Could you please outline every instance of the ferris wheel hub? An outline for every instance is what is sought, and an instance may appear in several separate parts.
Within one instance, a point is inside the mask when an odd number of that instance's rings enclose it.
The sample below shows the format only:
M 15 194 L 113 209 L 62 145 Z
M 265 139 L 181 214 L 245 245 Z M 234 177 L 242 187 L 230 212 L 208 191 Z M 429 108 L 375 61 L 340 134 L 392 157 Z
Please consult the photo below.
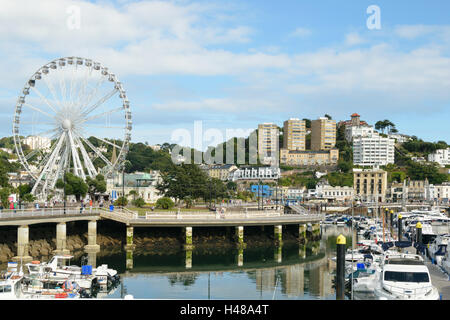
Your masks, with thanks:
M 66 119 L 62 121 L 62 128 L 67 131 L 68 130 L 72 128 L 72 121 L 68 119 Z

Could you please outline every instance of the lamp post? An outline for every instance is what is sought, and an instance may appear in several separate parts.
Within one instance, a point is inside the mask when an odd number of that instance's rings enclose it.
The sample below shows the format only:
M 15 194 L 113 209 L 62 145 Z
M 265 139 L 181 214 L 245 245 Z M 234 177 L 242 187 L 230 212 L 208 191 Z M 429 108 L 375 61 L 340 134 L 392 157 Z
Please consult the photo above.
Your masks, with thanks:
M 63 174 L 64 190 L 64 214 L 66 214 L 66 172 L 65 168 Z

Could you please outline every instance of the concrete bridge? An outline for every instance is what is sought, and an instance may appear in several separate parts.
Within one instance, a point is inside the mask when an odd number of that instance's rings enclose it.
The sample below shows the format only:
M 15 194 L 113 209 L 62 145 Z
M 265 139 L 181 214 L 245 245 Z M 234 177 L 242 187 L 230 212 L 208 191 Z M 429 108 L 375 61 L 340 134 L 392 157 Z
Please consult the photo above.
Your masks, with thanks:
M 244 226 L 258 226 L 273 225 L 277 244 L 282 245 L 282 226 L 295 224 L 299 225 L 299 237 L 306 237 L 307 224 L 311 224 L 310 232 L 317 235 L 320 231 L 320 221 L 324 219 L 324 214 L 285 214 L 281 211 L 271 210 L 218 213 L 201 211 L 197 212 L 148 212 L 142 215 L 126 209 L 115 209 L 111 211 L 101 208 L 89 208 L 82 211 L 78 208 L 47 208 L 43 209 L 21 210 L 3 210 L 0 214 L 0 226 L 18 226 L 17 241 L 17 255 L 14 260 L 21 259 L 25 261 L 32 260 L 28 253 L 29 233 L 29 225 L 47 223 L 56 223 L 56 254 L 68 254 L 66 243 L 66 223 L 74 221 L 88 221 L 88 243 L 85 247 L 86 251 L 98 251 L 100 248 L 96 241 L 97 235 L 97 221 L 103 219 L 112 220 L 126 225 L 126 250 L 134 250 L 133 237 L 134 227 L 182 227 L 185 233 L 185 250 L 193 250 L 192 237 L 193 227 L 235 227 L 238 247 L 245 248 L 244 237 Z

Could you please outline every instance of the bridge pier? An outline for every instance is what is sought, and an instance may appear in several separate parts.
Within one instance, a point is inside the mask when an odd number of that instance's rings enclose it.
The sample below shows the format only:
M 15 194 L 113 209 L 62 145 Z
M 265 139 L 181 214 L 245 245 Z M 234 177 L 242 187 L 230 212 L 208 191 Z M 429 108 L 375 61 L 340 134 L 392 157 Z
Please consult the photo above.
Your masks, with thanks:
M 282 246 L 277 246 L 274 251 L 274 259 L 278 262 L 276 263 L 281 263 L 282 261 Z
M 84 249 L 90 251 L 96 251 L 100 250 L 100 246 L 98 245 L 96 241 L 97 237 L 97 222 L 96 220 L 92 220 L 88 222 L 88 243 L 85 247 Z
M 246 247 L 246 243 L 244 241 L 244 227 L 242 226 L 237 226 L 235 227 L 236 229 L 237 247 L 240 249 L 242 248 L 242 249 Z
M 126 270 L 129 270 L 133 269 L 133 250 L 126 250 Z
M 244 250 L 241 246 L 238 250 L 238 253 L 236 259 L 237 259 L 237 263 L 238 267 L 244 266 L 243 265 L 243 252 Z
M 133 243 L 134 232 L 134 228 L 130 226 L 127 226 L 126 229 L 126 241 L 125 250 L 133 250 L 135 249 L 135 245 Z
M 307 225 L 305 224 L 300 224 L 299 227 L 299 242 L 303 242 L 302 243 L 306 242 L 307 238 L 307 234 L 306 233 L 307 229 Z
M 194 247 L 193 242 L 193 238 L 192 234 L 193 232 L 192 227 L 186 227 L 184 228 L 185 234 L 185 244 L 184 246 L 185 250 L 192 250 Z
M 23 225 L 18 227 L 17 242 L 17 256 L 13 258 L 13 260 L 18 261 L 22 261 L 27 262 L 32 260 L 32 258 L 29 254 L 29 229 L 28 225 Z
M 281 246 L 282 244 L 282 225 L 275 225 L 274 228 L 274 233 L 275 237 L 276 245 Z
M 61 222 L 56 225 L 56 250 L 53 252 L 56 254 L 69 254 L 70 252 L 67 248 L 67 241 L 66 232 L 67 228 L 65 222 Z
M 185 255 L 185 268 L 187 269 L 191 269 L 192 267 L 192 252 L 193 254 L 192 250 L 186 250 Z

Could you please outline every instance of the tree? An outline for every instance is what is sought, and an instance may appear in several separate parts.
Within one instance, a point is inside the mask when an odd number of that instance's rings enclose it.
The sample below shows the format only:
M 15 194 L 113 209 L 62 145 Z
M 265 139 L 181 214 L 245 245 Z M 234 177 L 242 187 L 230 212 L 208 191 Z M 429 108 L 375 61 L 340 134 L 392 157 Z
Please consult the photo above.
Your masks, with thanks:
M 10 196 L 12 189 L 8 187 L 5 187 L 0 189 L 0 197 L 1 203 L 4 209 L 9 207 L 9 194 Z
M 80 201 L 81 198 L 86 196 L 87 193 L 89 189 L 88 185 L 86 184 L 82 178 L 78 177 L 73 174 L 69 172 L 65 172 L 65 178 L 66 182 L 64 183 L 63 179 L 58 179 L 57 183 L 56 184 L 56 188 L 61 189 L 65 188 L 65 194 L 68 195 L 73 195 L 75 196 L 77 201 Z
M 183 199 L 188 196 L 193 200 L 200 198 L 207 199 L 210 193 L 208 189 L 210 185 L 208 176 L 197 165 L 191 164 L 186 164 L 176 165 L 172 164 L 166 171 L 161 173 L 161 182 L 156 187 L 159 191 L 167 197 L 173 198 L 179 200 Z M 216 179 L 212 187 L 217 189 L 216 195 L 222 188 L 226 189 L 225 184 L 220 180 Z
M 135 206 L 140 208 L 144 206 L 145 204 L 145 200 L 141 197 L 138 198 L 132 201 L 132 204 Z
M 32 193 L 27 193 L 22 196 L 21 197 L 21 201 L 25 202 L 26 203 L 30 203 L 36 200 L 36 197 L 31 194 Z
M 118 197 L 114 203 L 115 206 L 119 206 L 123 207 L 127 206 L 128 202 L 128 199 L 127 198 L 122 196 L 123 197 Z
M 423 164 L 412 161 L 408 161 L 407 175 L 413 180 L 423 180 L 427 179 L 432 184 L 440 184 L 448 180 L 448 174 L 439 173 L 439 169 L 437 165 L 433 164 Z
M 86 178 L 86 183 L 88 186 L 88 192 L 90 196 L 90 200 L 95 198 L 95 194 L 104 193 L 106 190 L 106 182 L 103 175 L 99 174 L 93 179 L 89 177 Z
M 136 195 L 138 195 L 138 192 L 135 190 L 130 190 L 129 195 L 132 195 L 133 197 L 133 202 L 136 198 Z
M 171 209 L 175 205 L 173 201 L 168 197 L 163 197 L 159 199 L 158 199 L 156 203 L 156 207 L 158 208 L 165 209 Z

